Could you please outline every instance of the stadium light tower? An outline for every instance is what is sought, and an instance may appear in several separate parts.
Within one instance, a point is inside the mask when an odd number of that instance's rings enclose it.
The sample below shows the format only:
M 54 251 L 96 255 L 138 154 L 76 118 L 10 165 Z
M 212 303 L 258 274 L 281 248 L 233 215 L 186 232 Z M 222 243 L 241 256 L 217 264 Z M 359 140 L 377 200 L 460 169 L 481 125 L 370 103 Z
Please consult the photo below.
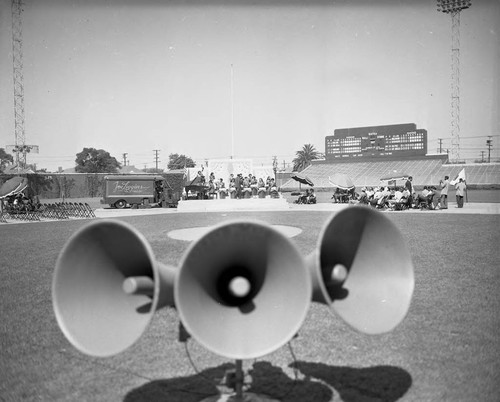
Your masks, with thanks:
M 11 6 L 12 18 L 12 46 L 13 68 L 14 100 L 14 104 L 15 144 L 6 146 L 8 150 L 15 153 L 15 160 L 18 170 L 26 167 L 26 154 L 30 152 L 38 153 L 38 146 L 34 145 L 26 145 L 25 140 L 24 86 L 23 67 L 23 51 L 22 28 L 22 15 L 24 4 L 24 0 L 12 0 Z
M 437 10 L 451 15 L 452 31 L 452 50 L 451 55 L 452 59 L 451 90 L 451 134 L 452 138 L 451 153 L 451 159 L 458 162 L 460 158 L 460 73 L 460 15 L 461 11 L 471 6 L 471 0 L 437 0 Z

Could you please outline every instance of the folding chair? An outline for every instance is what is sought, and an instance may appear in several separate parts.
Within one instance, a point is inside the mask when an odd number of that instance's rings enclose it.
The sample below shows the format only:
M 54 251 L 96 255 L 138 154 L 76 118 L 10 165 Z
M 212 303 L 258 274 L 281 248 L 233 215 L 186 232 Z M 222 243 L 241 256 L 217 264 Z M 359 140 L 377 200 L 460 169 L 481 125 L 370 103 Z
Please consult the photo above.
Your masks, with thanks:
M 65 205 L 61 205 L 61 203 L 56 203 L 56 210 L 57 218 L 60 219 L 69 219 L 69 215 L 64 206 Z
M 32 206 L 27 206 L 29 207 L 25 208 L 24 212 L 26 220 L 33 221 L 38 221 L 40 220 L 39 216 L 37 212 Z
M 87 212 L 87 216 L 91 218 L 95 218 L 96 216 L 93 210 L 88 203 L 85 203 L 84 206 Z
M 59 203 L 57 204 L 61 214 L 66 218 L 69 218 L 71 214 L 71 212 L 69 208 L 68 209 L 68 204 L 63 202 L 64 203 Z
M 79 209 L 77 205 L 78 204 L 76 204 L 69 202 L 67 203 L 66 204 L 66 211 L 70 217 L 74 217 L 78 218 L 81 217 Z
M 45 204 L 45 216 L 49 219 L 58 219 L 58 217 L 57 208 L 55 204 L 47 203 L 49 204 Z
M 16 220 L 20 219 L 17 209 L 14 205 L 9 205 L 6 207 L 6 211 L 10 219 Z
M 48 219 L 56 219 L 55 209 L 53 205 L 51 204 L 43 204 L 43 212 L 42 216 Z
M 86 211 L 82 203 L 74 203 L 73 206 L 77 215 L 79 218 L 83 218 L 86 217 Z
M 427 196 L 425 200 L 421 200 L 419 205 L 421 210 L 426 209 L 430 210 L 434 210 L 435 208 L 433 203 L 434 193 L 432 195 L 428 196 Z

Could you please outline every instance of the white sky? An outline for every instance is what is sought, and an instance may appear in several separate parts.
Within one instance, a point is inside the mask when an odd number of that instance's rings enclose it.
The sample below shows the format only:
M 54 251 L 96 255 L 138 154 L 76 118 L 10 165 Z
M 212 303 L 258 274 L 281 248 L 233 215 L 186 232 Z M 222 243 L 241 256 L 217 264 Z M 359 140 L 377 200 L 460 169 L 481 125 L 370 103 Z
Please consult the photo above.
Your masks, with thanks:
M 27 0 L 23 17 L 23 37 L 26 143 L 40 146 L 40 153 L 28 155 L 28 162 L 49 170 L 74 166 L 75 155 L 85 147 L 104 148 L 121 162 L 126 152 L 131 165 L 154 167 L 154 149 L 160 149 L 160 167 L 166 168 L 169 153 L 183 153 L 197 160 L 230 157 L 234 138 L 234 157 L 254 158 L 254 163 L 270 165 L 274 154 L 280 163 L 289 162 L 304 144 L 311 143 L 324 153 L 324 138 L 338 128 L 405 123 L 414 123 L 429 133 L 429 152 L 436 152 L 441 137 L 445 148 L 451 148 L 451 16 L 436 11 L 436 0 L 336 1 L 201 1 L 119 0 L 113 1 Z M 461 122 L 461 158 L 480 159 L 488 135 L 493 135 L 493 158 L 499 158 L 500 38 L 500 0 L 473 0 L 472 7 L 461 13 Z M 14 143 L 13 85 L 10 0 L 0 0 L 0 148 Z M 231 63 L 234 71 L 234 137 L 231 128 Z

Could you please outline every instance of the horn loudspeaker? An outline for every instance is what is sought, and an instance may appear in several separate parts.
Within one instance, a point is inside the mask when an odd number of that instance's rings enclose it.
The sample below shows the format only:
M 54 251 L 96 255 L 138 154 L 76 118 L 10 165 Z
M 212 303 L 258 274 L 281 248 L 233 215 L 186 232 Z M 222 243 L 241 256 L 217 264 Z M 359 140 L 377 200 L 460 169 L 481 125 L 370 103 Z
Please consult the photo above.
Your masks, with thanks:
M 52 285 L 52 293 L 53 305 L 57 321 L 66 338 L 81 352 L 94 356 L 108 356 L 116 354 L 131 346 L 141 335 L 149 323 L 155 311 L 162 307 L 174 304 L 174 285 L 176 270 L 172 267 L 156 262 L 152 249 L 142 234 L 131 226 L 121 221 L 104 220 L 91 223 L 77 231 L 64 246 L 57 260 Z
M 267 224 L 253 221 L 239 221 L 225 223 L 215 227 L 190 246 L 185 255 L 176 278 L 175 303 L 182 322 L 192 337 L 209 350 L 224 357 L 235 359 L 249 359 L 268 354 L 286 343 L 297 333 L 305 318 L 310 304 L 312 289 L 310 275 L 306 270 L 304 260 L 290 240 Z
M 367 207 L 356 206 L 347 208 L 336 214 L 325 225 L 319 238 L 317 250 L 307 257 L 307 266 L 312 275 L 313 289 L 313 301 L 325 304 L 351 326 L 358 331 L 369 334 L 377 334 L 391 331 L 403 320 L 409 308 L 414 288 L 414 277 L 412 260 L 406 244 L 401 233 L 394 223 L 380 212 Z

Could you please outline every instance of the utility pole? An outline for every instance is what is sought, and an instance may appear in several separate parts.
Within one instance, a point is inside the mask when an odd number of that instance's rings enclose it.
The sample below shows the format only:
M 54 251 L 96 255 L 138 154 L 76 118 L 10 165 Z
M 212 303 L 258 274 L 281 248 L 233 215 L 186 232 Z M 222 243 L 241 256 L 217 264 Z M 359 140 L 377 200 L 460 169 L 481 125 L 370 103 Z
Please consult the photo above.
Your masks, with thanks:
M 438 138 L 439 144 L 439 154 L 443 153 L 442 152 L 442 143 L 443 139 L 442 138 Z
M 484 157 L 485 151 L 480 151 L 481 153 L 481 163 L 485 162 L 484 161 Z
M 274 174 L 275 182 L 277 182 L 277 175 L 278 163 L 277 156 L 273 156 L 272 158 L 273 158 L 272 162 Z
M 492 136 L 488 136 L 489 138 L 486 142 L 488 149 L 488 163 L 490 163 L 490 157 L 492 145 Z
M 127 157 L 128 153 L 124 153 L 122 154 L 123 156 L 123 162 L 124 166 L 127 166 Z
M 156 149 L 152 151 L 156 152 L 155 153 L 155 158 L 156 174 L 158 171 L 159 155 L 160 150 L 158 149 Z
M 451 155 L 451 160 L 458 162 L 460 158 L 460 95 L 459 89 L 460 79 L 460 15 L 461 11 L 471 6 L 471 0 L 437 0 L 437 10 L 451 15 L 452 30 L 451 65 L 451 134 L 452 138 Z

